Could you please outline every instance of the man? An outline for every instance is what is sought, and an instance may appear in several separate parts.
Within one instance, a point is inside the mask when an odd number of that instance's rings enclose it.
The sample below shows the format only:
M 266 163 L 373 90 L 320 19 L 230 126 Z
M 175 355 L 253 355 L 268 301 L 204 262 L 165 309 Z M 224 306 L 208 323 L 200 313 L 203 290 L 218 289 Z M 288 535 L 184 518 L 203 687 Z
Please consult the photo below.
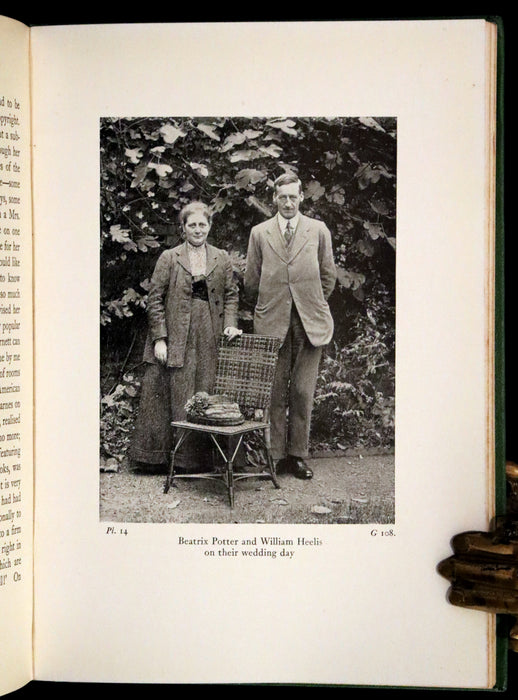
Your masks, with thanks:
M 245 292 L 254 305 L 254 330 L 256 334 L 279 337 L 282 341 L 272 395 L 271 425 L 272 456 L 277 462 L 277 472 L 289 472 L 300 479 L 310 479 L 314 475 L 304 460 L 308 453 L 311 415 L 322 348 L 330 342 L 333 332 L 333 321 L 327 301 L 336 284 L 336 270 L 333 257 L 330 231 L 324 223 L 301 214 L 298 209 L 303 200 L 302 185 L 297 176 L 286 172 L 275 181 L 273 200 L 278 213 L 272 218 L 252 228 L 248 249 L 245 282 Z

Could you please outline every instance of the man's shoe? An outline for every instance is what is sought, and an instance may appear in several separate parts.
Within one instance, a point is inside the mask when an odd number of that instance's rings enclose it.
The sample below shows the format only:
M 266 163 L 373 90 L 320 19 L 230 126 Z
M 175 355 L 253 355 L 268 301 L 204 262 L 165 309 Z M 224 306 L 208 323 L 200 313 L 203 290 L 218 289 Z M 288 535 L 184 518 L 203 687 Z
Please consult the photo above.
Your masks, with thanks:
M 289 469 L 289 462 L 288 458 L 285 457 L 278 460 L 275 466 L 275 471 L 277 474 L 281 474 L 288 473 Z
M 312 470 L 308 467 L 304 460 L 300 457 L 288 456 L 286 460 L 287 464 L 286 468 L 289 473 L 293 475 L 297 478 L 307 480 L 312 478 L 313 474 Z

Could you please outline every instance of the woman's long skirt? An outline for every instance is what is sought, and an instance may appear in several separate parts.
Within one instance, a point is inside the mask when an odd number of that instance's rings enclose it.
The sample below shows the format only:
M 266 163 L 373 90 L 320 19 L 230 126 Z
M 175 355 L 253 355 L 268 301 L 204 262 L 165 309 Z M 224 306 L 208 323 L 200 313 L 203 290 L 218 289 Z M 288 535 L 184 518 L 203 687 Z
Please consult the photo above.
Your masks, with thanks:
M 129 455 L 133 461 L 150 465 L 164 465 L 168 463 L 175 436 L 171 426 L 171 421 L 186 419 L 185 403 L 196 393 L 202 391 L 211 393 L 215 379 L 217 349 L 213 333 L 208 302 L 194 297 L 192 301 L 190 323 L 186 346 L 183 367 L 172 368 L 157 364 L 148 364 L 142 382 L 140 404 Z M 212 469 L 212 458 L 209 440 L 198 433 L 190 433 L 175 456 L 175 466 L 188 471 L 203 471 Z

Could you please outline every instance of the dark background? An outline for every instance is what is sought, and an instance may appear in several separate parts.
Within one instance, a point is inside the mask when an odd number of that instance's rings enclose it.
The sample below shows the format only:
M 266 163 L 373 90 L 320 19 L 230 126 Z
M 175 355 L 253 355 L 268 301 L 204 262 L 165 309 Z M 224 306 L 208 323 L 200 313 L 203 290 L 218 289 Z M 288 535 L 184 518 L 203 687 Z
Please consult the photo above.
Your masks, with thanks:
M 501 17 L 504 31 L 504 109 L 507 114 L 512 76 L 516 75 L 514 70 L 516 47 L 516 21 L 510 12 L 511 3 L 470 4 L 468 13 L 463 3 L 447 3 L 433 2 L 413 6 L 395 4 L 371 8 L 362 3 L 359 8 L 326 3 L 310 4 L 276 4 L 272 6 L 255 4 L 252 10 L 244 4 L 237 8 L 214 3 L 203 6 L 201 15 L 199 5 L 177 6 L 166 4 L 144 8 L 140 5 L 125 5 L 123 11 L 98 10 L 91 4 L 76 8 L 71 3 L 57 9 L 40 4 L 32 7 L 28 4 L 18 7 L 3 8 L 2 13 L 31 25 L 79 23 L 209 21 L 319 21 L 332 20 L 454 18 L 481 17 Z M 518 295 L 515 266 L 517 246 L 515 228 L 511 213 L 514 192 L 510 189 L 514 184 L 512 172 L 516 142 L 514 126 L 507 124 L 505 130 L 505 185 L 503 194 L 505 201 L 505 260 L 504 264 L 505 284 L 505 319 L 506 333 L 501 345 L 506 357 L 505 366 L 502 370 L 500 391 L 505 393 L 504 405 L 505 411 L 505 459 L 518 462 L 518 431 L 516 427 L 518 380 L 517 354 L 514 333 Z M 177 689 L 173 686 L 145 686 L 137 687 L 124 685 L 51 683 L 47 682 L 33 682 L 9 696 L 16 700 L 38 698 L 50 693 L 53 698 L 67 697 L 81 691 L 99 697 L 127 696 L 136 693 L 157 698 L 169 698 Z M 510 653 L 507 689 L 504 696 L 516 697 L 518 688 L 518 653 Z M 457 691 L 437 691 L 424 689 L 419 691 L 420 695 L 438 692 L 458 698 Z M 415 689 L 404 690 L 376 689 L 377 694 L 415 692 Z M 224 692 L 247 692 L 243 686 L 223 687 Z M 373 690 L 345 688 L 345 692 L 364 693 Z M 469 696 L 478 695 L 488 695 L 474 690 Z M 419 9 L 419 14 L 411 13 L 409 9 Z M 415 619 L 419 625 L 419 614 L 416 610 Z M 196 686 L 188 686 L 187 691 L 195 690 Z M 330 692 L 343 689 L 326 688 Z M 293 688 L 297 692 L 308 690 Z M 374 630 L 373 644 L 376 643 Z

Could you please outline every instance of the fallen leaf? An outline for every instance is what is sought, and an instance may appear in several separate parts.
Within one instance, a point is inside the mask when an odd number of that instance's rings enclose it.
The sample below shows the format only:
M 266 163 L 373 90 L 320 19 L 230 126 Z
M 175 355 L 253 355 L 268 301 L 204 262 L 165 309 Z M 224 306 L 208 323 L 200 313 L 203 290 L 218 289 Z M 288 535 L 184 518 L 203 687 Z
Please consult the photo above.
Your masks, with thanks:
M 324 506 L 320 506 L 316 505 L 311 508 L 311 512 L 319 514 L 328 514 L 332 512 L 331 509 L 328 508 Z
M 288 505 L 288 501 L 287 501 L 284 499 L 279 499 L 273 498 L 269 500 L 273 503 L 275 503 L 281 505 Z

